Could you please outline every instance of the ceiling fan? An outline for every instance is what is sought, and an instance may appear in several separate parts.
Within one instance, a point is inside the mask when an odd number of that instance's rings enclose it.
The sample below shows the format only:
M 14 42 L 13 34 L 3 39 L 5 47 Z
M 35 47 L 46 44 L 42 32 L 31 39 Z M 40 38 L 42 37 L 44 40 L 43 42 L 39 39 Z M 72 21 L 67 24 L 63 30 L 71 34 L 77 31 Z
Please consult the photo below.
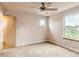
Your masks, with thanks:
M 39 8 L 43 11 L 47 11 L 45 10 L 52 11 L 59 10 L 56 8 L 46 8 L 45 6 L 45 2 L 44 2 L 40 4 L 42 4 L 43 5 Z
M 41 5 L 42 6 L 37 9 L 40 9 L 42 11 L 55 11 L 59 9 L 57 8 L 48 8 L 45 6 L 45 2 L 42 2 Z

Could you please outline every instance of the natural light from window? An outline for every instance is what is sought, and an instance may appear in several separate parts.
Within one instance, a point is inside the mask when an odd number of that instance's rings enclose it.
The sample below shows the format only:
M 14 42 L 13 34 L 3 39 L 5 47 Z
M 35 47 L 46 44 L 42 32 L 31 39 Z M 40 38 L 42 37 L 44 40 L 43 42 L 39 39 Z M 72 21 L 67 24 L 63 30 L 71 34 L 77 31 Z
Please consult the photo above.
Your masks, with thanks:
M 4 27 L 2 18 L 3 17 L 3 13 L 1 12 L 0 12 L 0 49 L 2 49 L 2 47 L 3 37 L 2 33 L 3 35 L 3 25 Z
M 40 26 L 45 26 L 46 25 L 46 21 L 43 19 L 41 19 L 40 22 Z

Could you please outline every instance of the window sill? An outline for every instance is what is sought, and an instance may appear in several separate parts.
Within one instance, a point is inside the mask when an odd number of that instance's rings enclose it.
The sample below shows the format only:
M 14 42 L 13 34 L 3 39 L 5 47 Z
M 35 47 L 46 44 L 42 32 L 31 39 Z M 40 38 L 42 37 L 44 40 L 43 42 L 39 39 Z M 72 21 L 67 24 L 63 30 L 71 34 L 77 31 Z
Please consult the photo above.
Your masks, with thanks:
M 79 40 L 75 40 L 70 38 L 63 37 L 63 39 L 74 41 L 79 42 Z

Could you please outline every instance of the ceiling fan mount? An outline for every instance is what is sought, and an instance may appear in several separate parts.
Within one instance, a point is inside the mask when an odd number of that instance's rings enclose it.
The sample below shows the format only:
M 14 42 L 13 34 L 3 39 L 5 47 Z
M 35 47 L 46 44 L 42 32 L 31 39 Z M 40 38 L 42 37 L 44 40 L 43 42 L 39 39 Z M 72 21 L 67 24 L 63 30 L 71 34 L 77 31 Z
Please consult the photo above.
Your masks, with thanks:
M 44 1 L 43 3 L 40 3 L 43 5 L 39 8 L 43 11 L 47 10 L 46 9 Z

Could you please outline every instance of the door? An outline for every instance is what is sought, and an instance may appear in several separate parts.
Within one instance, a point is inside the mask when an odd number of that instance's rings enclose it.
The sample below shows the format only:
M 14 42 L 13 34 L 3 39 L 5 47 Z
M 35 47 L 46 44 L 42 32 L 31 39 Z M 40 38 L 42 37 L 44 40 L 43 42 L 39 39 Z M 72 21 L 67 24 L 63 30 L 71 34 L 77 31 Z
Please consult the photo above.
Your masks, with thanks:
M 3 16 L 2 20 L 3 20 L 4 27 L 3 28 L 3 43 L 2 41 L 3 48 L 12 48 L 16 47 L 16 21 L 14 16 Z

